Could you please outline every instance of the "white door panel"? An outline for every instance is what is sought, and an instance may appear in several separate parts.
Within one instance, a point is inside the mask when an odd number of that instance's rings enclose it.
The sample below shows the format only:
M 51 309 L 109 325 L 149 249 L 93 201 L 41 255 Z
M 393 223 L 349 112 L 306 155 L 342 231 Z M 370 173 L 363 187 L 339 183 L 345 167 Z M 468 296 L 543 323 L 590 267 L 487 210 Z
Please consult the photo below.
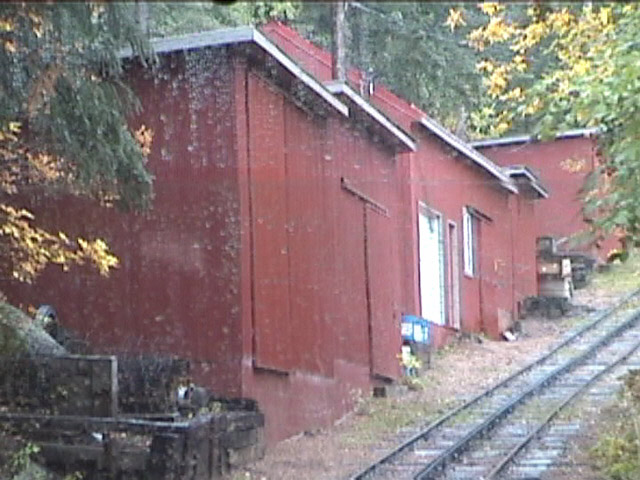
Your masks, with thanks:
M 419 241 L 419 265 L 421 308 L 421 316 L 437 324 L 445 324 L 443 265 L 442 224 L 442 218 L 421 205 L 419 209 L 418 227 Z

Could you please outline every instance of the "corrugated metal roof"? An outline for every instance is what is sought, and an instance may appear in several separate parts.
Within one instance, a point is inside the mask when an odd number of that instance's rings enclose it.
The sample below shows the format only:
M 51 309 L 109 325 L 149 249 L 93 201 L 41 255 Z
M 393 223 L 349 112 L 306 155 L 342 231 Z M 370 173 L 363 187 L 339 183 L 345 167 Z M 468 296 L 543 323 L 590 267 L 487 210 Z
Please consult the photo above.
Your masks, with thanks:
M 497 146 L 534 142 L 539 140 L 539 136 L 529 135 L 523 135 L 521 136 L 515 136 L 490 139 L 486 139 L 470 142 L 470 145 L 475 148 L 479 148 Z M 599 128 L 594 127 L 592 128 L 574 129 L 559 133 L 556 135 L 555 139 L 561 139 L 587 137 L 599 133 Z
M 513 166 L 503 167 L 504 172 L 511 177 L 516 177 L 520 176 L 526 178 L 533 189 L 538 193 L 540 197 L 544 198 L 548 198 L 549 194 L 548 190 L 544 187 L 540 179 L 529 167 L 521 165 L 511 165 Z
M 151 44 L 156 54 L 199 49 L 201 48 L 222 46 L 243 43 L 254 43 L 265 51 L 293 75 L 341 114 L 345 116 L 349 115 L 348 107 L 341 102 L 317 81 L 303 70 L 272 43 L 261 33 L 252 27 L 236 27 L 238 28 L 223 29 L 196 33 L 187 35 L 156 39 L 151 40 Z M 127 58 L 133 55 L 132 49 L 128 47 L 120 51 L 121 58 Z
M 508 175 L 498 166 L 494 163 L 461 139 L 450 132 L 436 121 L 427 117 L 423 117 L 418 123 L 452 147 L 457 150 L 499 180 L 502 186 L 513 193 L 518 193 L 518 189 Z
M 414 152 L 418 149 L 415 140 L 378 110 L 359 95 L 350 87 L 345 82 L 339 81 L 324 82 L 324 85 L 332 94 L 343 95 L 352 103 L 364 112 L 375 122 L 392 135 L 395 139 L 409 150 Z

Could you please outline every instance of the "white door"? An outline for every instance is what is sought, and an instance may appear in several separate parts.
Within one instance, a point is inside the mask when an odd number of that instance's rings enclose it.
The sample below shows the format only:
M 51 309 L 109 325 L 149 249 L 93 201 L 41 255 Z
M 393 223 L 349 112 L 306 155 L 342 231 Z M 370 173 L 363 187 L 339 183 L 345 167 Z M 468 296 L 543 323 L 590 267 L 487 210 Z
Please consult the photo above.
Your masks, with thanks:
M 445 324 L 444 291 L 444 249 L 442 243 L 442 221 L 441 216 L 427 208 L 424 204 L 420 203 L 419 208 L 418 228 L 419 242 L 419 271 L 421 306 L 421 317 L 438 324 Z

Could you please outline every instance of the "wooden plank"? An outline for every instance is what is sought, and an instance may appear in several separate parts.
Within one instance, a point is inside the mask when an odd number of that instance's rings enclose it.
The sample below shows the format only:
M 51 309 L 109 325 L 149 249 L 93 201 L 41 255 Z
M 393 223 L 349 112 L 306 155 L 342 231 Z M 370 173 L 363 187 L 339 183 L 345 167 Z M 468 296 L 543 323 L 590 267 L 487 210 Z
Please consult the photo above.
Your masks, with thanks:
M 283 371 L 288 371 L 290 364 L 289 287 L 288 246 L 286 228 L 287 217 L 285 184 L 287 180 L 285 164 L 284 115 L 284 96 L 257 75 L 249 74 L 249 85 L 250 190 L 251 200 L 253 287 L 254 359 L 255 366 Z

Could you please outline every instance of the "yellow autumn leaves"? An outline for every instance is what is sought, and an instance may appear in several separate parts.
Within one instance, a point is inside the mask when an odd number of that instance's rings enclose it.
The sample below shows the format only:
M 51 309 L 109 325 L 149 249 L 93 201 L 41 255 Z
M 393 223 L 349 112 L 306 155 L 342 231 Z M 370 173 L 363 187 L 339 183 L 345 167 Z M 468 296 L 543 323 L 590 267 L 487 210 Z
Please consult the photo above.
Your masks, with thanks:
M 18 49 L 18 44 L 15 39 L 10 36 L 16 27 L 15 19 L 11 18 L 6 18 L 0 17 L 0 34 L 4 34 L 6 36 L 0 39 L 6 52 L 12 54 L 16 53 Z M 25 3 L 26 10 L 26 14 L 25 18 L 30 21 L 30 28 L 37 38 L 44 36 L 45 25 L 42 17 L 34 11 L 28 8 L 29 5 Z
M 153 131 L 144 125 L 142 125 L 139 129 L 134 132 L 134 137 L 138 143 L 141 149 L 143 155 L 146 157 L 150 154 L 151 150 L 151 145 L 153 138 Z
M 599 75 L 611 75 L 612 69 L 605 61 L 594 65 L 592 58 L 606 45 L 614 31 L 616 22 L 613 6 L 605 4 L 593 6 L 589 3 L 580 8 L 559 7 L 542 13 L 539 5 L 533 5 L 527 9 L 527 21 L 519 23 L 510 19 L 507 6 L 497 2 L 484 2 L 476 5 L 488 18 L 484 24 L 470 32 L 467 37 L 468 44 L 478 51 L 484 51 L 487 47 L 498 43 L 507 44 L 513 53 L 509 60 L 501 61 L 491 58 L 485 58 L 476 65 L 479 72 L 483 73 L 487 91 L 490 97 L 512 107 L 495 115 L 490 135 L 501 135 L 507 131 L 515 118 L 515 110 L 522 116 L 534 115 L 542 110 L 547 100 L 564 98 L 572 94 L 571 86 L 577 78 L 589 74 L 596 68 Z M 529 57 L 541 47 L 547 52 L 553 52 L 559 61 L 557 69 L 545 73 L 547 89 L 543 98 L 527 90 L 519 78 L 530 70 Z M 466 23 L 463 9 L 452 8 L 445 23 L 452 31 Z M 626 4 L 622 10 L 628 13 L 637 8 L 636 4 Z
M 452 33 L 457 27 L 466 25 L 463 16 L 463 12 L 459 9 L 453 8 L 449 10 L 449 14 L 445 24 L 450 27 Z
M 105 276 L 110 270 L 118 265 L 118 259 L 109 250 L 105 242 L 100 239 L 89 241 L 78 237 L 73 243 L 64 233 L 53 234 L 33 225 L 34 216 L 27 210 L 15 208 L 5 204 L 0 204 L 0 235 L 4 237 L 10 253 L 13 277 L 21 281 L 30 282 L 50 263 L 61 265 L 64 270 L 68 269 L 70 264 L 83 264 L 87 262 L 93 264 Z
M 3 257 L 10 265 L 11 275 L 18 280 L 29 283 L 49 264 L 57 264 L 67 271 L 72 264 L 80 265 L 89 264 L 93 266 L 103 275 L 108 275 L 109 271 L 118 266 L 118 259 L 110 250 L 105 241 L 101 239 L 88 240 L 80 237 L 71 240 L 64 232 L 53 233 L 34 225 L 34 215 L 28 210 L 15 207 L 5 201 L 0 203 L 0 234 L 4 249 Z M 33 152 L 20 143 L 21 123 L 12 121 L 0 128 L 0 191 L 9 196 L 19 194 L 21 187 L 28 185 L 44 186 L 54 181 L 64 181 L 71 182 L 74 174 L 73 167 L 62 159 L 45 152 Z M 133 133 L 145 157 L 150 153 L 153 131 L 143 125 Z
M 4 127 L 0 126 L 0 190 L 7 194 L 14 194 L 18 192 L 19 187 L 28 184 L 44 184 L 63 179 L 66 175 L 62 167 L 63 162 L 52 155 L 44 152 L 36 152 L 29 149 L 20 143 L 19 138 L 22 126 L 20 122 L 10 121 Z

